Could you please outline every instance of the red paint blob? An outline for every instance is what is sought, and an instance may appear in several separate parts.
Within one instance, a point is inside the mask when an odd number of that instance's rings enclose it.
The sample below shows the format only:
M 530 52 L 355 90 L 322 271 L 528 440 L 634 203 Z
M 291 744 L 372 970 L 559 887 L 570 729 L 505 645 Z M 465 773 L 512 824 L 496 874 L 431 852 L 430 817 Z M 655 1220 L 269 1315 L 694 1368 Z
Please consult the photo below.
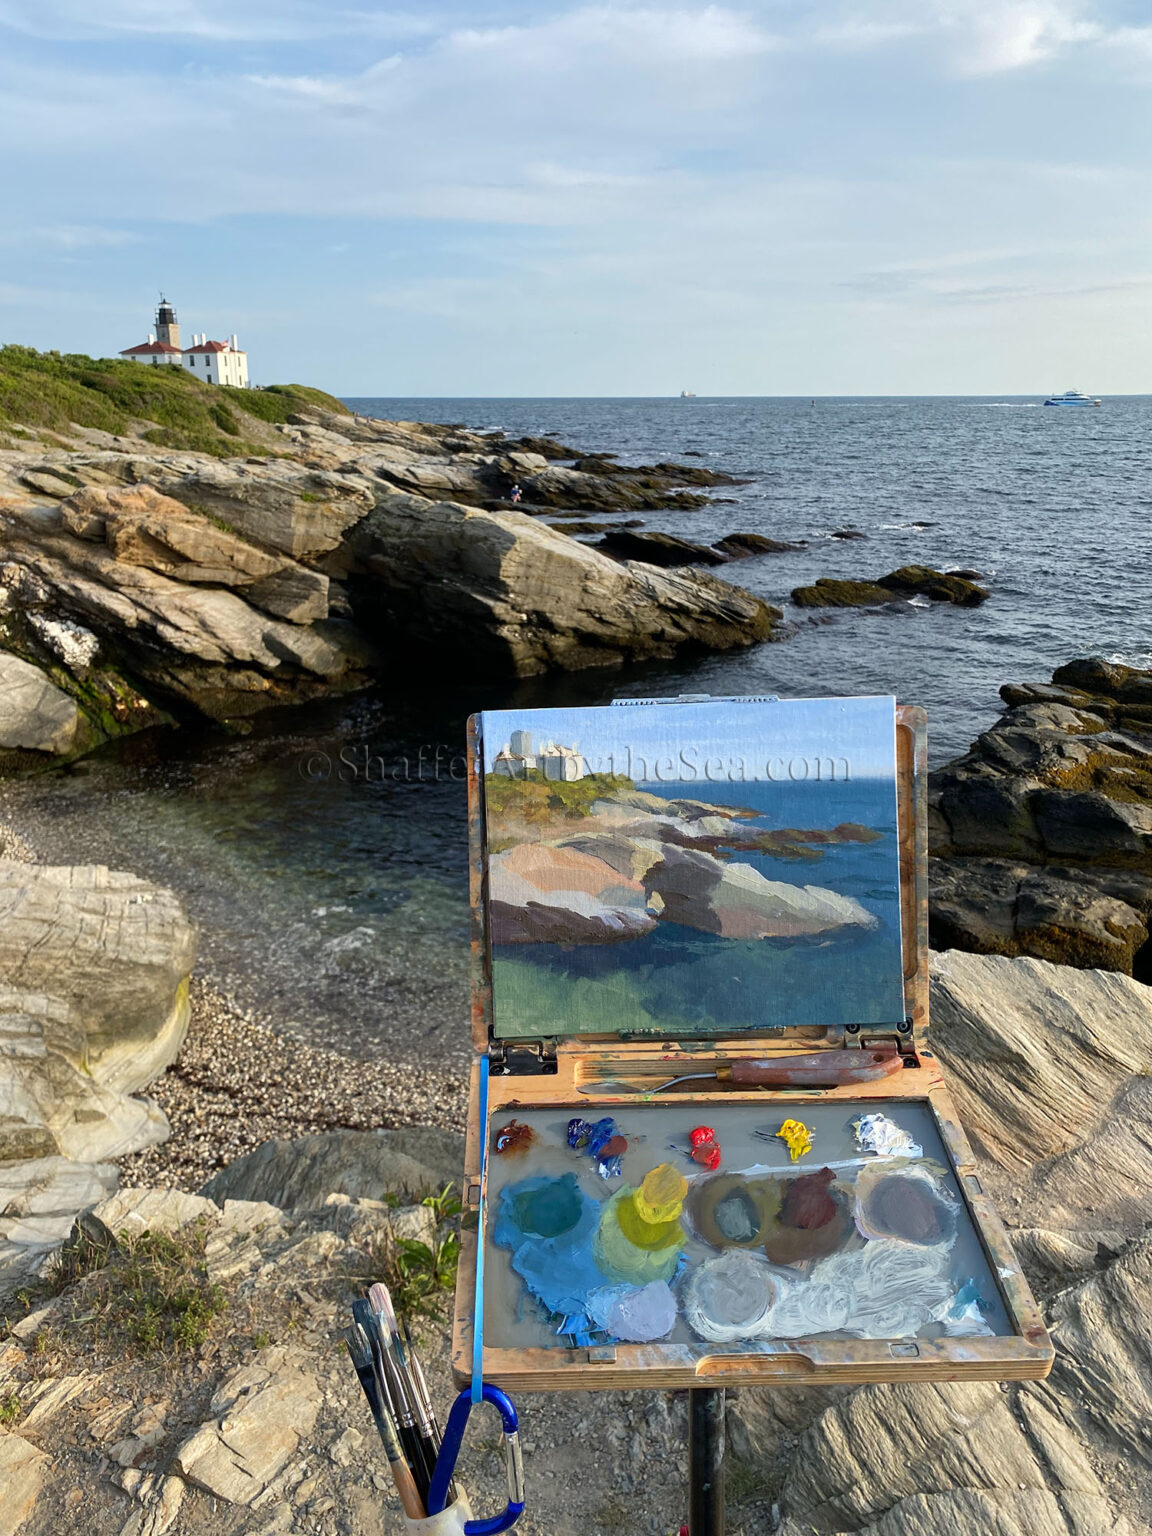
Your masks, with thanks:
M 721 1160 L 721 1149 L 713 1142 L 702 1142 L 692 1147 L 690 1155 L 693 1161 L 711 1171 L 717 1170 Z
M 714 1144 L 716 1140 L 714 1129 L 704 1126 L 699 1126 L 690 1131 L 689 1136 L 690 1145 L 694 1149 L 706 1144 Z

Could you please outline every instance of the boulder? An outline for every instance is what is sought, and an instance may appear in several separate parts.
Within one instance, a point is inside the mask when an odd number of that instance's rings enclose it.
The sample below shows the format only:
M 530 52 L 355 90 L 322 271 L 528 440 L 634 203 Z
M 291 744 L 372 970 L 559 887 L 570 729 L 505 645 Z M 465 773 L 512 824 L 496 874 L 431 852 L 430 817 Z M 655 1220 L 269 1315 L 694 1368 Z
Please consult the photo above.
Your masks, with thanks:
M 957 1531 L 994 1533 L 998 1536 L 1103 1536 L 1132 1530 L 1121 1521 L 1053 1394 L 1041 1383 L 1021 1389 L 1014 1407 L 994 1382 L 955 1382 L 917 1385 L 863 1387 L 827 1407 L 804 1434 L 781 1491 L 780 1502 L 787 1513 L 778 1531 L 784 1536 L 953 1536 Z
M 353 668 L 363 659 L 364 647 L 341 629 L 288 622 L 261 612 L 237 592 L 187 583 L 144 566 L 119 561 L 111 550 L 56 527 L 45 527 L 40 519 L 18 512 L 7 552 L 16 572 L 15 587 L 28 612 L 79 623 L 97 635 L 126 670 L 167 695 L 179 697 L 213 718 L 231 718 L 277 702 L 288 703 L 360 682 Z M 262 583 L 290 580 L 281 588 L 282 607 L 308 597 L 294 590 L 292 571 L 264 578 Z
M 572 670 L 671 655 L 690 645 L 723 650 L 768 638 L 780 612 L 747 592 L 700 571 L 661 571 L 647 564 L 621 564 L 516 512 L 483 512 L 452 503 L 386 494 L 346 541 L 359 577 L 357 606 L 362 622 L 396 633 L 419 634 L 424 655 L 449 661 L 454 668 L 504 675 L 532 675 L 555 667 Z
M 0 1502 L 0 1536 L 15 1536 L 31 1515 L 42 1487 L 51 1467 L 51 1458 L 31 1443 L 13 1432 L 0 1433 L 0 1485 L 3 1489 L 3 1498 Z
M 694 565 L 717 565 L 725 563 L 726 555 L 712 548 L 661 532 L 614 531 L 601 538 L 595 547 L 622 560 L 635 560 L 662 567 Z
M 133 1098 L 175 1058 L 188 1021 L 187 979 L 195 956 L 196 932 L 173 893 L 144 880 L 98 866 L 48 867 L 0 859 L 0 1049 L 7 1066 L 0 1083 L 0 1157 L 22 1157 L 56 1148 L 79 1160 L 102 1160 L 149 1144 L 167 1135 L 167 1122 L 150 1100 Z
M 962 606 L 977 606 L 988 598 L 987 591 L 964 577 L 954 573 L 947 574 L 926 566 L 905 566 L 879 579 L 879 584 L 899 593 L 923 594 L 935 601 L 949 602 Z
M 744 532 L 736 532 L 717 540 L 713 547 L 728 559 L 738 559 L 763 554 L 774 554 L 798 551 L 806 547 L 805 542 L 793 543 L 774 539 L 760 534 Z
M 464 1136 L 434 1127 L 415 1126 L 376 1132 L 342 1131 L 268 1142 L 222 1170 L 204 1185 L 201 1194 L 222 1205 L 228 1200 L 265 1201 L 284 1210 L 309 1209 L 322 1206 L 332 1193 L 378 1201 L 388 1192 L 407 1191 L 414 1195 L 440 1191 L 448 1183 L 460 1184 L 464 1163 Z
M 926 595 L 934 601 L 948 602 L 962 606 L 975 606 L 988 599 L 987 591 L 970 581 L 923 566 L 908 566 L 871 581 L 845 580 L 834 578 L 818 578 L 815 585 L 793 589 L 792 600 L 799 607 L 870 606 L 891 601 L 896 596 Z
M 0 1291 L 36 1276 L 46 1259 L 70 1233 L 77 1212 L 104 1200 L 116 1189 L 119 1174 L 113 1164 L 76 1162 L 56 1154 L 20 1161 L 0 1161 Z
M 1080 1202 L 1092 1208 L 1093 1225 L 1142 1232 L 1152 1188 L 1152 1168 L 1138 1131 L 1152 1096 L 1152 991 L 1129 978 L 1109 971 L 1080 971 L 1029 958 L 1012 959 L 952 951 L 932 956 L 931 1040 L 945 1067 L 961 1122 L 986 1163 L 1026 1183 L 1029 1209 L 1045 1211 L 1046 1226 L 1073 1228 L 1083 1223 L 1083 1211 L 1076 1208 L 1075 1188 L 1090 1191 Z
M 728 938 L 746 939 L 799 938 L 826 934 L 846 927 L 867 928 L 875 925 L 876 919 L 852 898 L 815 886 L 799 886 L 768 880 L 749 864 L 723 862 L 707 853 L 668 845 L 662 849 L 662 858 L 643 878 L 650 902 L 657 895 L 661 920 L 680 924 Z
M 143 566 L 184 583 L 239 589 L 258 607 L 299 624 L 327 618 L 327 577 L 279 554 L 260 549 L 200 513 L 188 510 L 182 503 L 147 486 L 128 488 L 86 487 L 64 501 L 60 510 L 65 528 L 82 538 L 105 543 L 119 562 Z
M 1152 980 L 1149 934 L 1152 923 L 1152 709 L 1145 700 L 1152 691 L 1152 674 L 1090 658 L 1058 669 L 1051 684 L 1010 684 L 1000 690 L 1008 707 L 1001 720 L 978 738 L 968 753 L 930 776 L 929 805 L 932 898 L 931 928 L 933 943 L 1007 955 L 1028 954 L 1077 966 L 1104 966 Z
M 1089 1416 L 1098 1435 L 1124 1458 L 1135 1458 L 1152 1468 L 1152 1448 L 1147 1429 L 1152 1416 L 1152 1324 L 1147 1301 L 1152 1291 L 1152 1238 L 1138 1239 L 1105 1268 L 1059 1295 L 1053 1304 L 1051 1323 L 1058 1351 L 1052 1381 Z
M 874 582 L 819 577 L 814 585 L 799 587 L 792 590 L 791 599 L 795 605 L 802 608 L 837 607 L 858 607 L 875 606 L 893 601 L 894 592 Z
M 0 748 L 28 750 L 48 754 L 61 755 L 69 753 L 76 742 L 82 716 L 75 701 L 53 684 L 39 668 L 6 651 L 0 651 Z
M 282 458 L 254 464 L 200 460 L 191 472 L 164 485 L 167 494 L 195 510 L 220 518 L 231 531 L 249 541 L 299 560 L 319 556 L 337 548 L 346 532 L 369 512 L 374 494 L 365 474 L 317 471 Z
M 284 1467 L 313 1428 L 322 1402 L 322 1391 L 311 1369 L 311 1359 L 304 1351 L 275 1346 L 260 1351 L 253 1361 L 228 1375 L 218 1386 L 208 1407 L 213 1418 L 201 1426 L 177 1449 L 173 1466 L 187 1481 L 232 1504 L 251 1506 Z

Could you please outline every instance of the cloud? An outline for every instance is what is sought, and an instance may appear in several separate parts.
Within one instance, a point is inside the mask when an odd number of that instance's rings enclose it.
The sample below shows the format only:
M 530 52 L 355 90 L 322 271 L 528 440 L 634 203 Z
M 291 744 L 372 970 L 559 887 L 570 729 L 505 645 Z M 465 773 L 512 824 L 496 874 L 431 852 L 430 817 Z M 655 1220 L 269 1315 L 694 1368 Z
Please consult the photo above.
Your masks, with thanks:
M 560 68 L 593 50 L 607 63 L 621 60 L 648 68 L 669 62 L 702 64 L 730 63 L 768 52 L 778 46 L 777 39 L 743 12 L 716 5 L 693 9 L 665 6 L 636 7 L 595 5 L 579 7 L 533 25 L 463 28 L 450 33 L 445 46 L 459 53 L 492 57 L 507 67 L 533 69 Z
M 190 39 L 208 42 L 292 41 L 353 35 L 398 38 L 424 36 L 437 30 L 436 23 L 414 11 L 385 11 L 331 7 L 318 0 L 102 0 L 98 5 L 86 0 L 0 0 L 0 26 L 30 37 L 47 40 L 124 39 Z
M 27 246 L 72 251 L 123 246 L 134 242 L 138 237 L 129 231 L 93 225 L 77 225 L 62 224 L 47 227 L 31 226 L 20 228 L 10 226 L 0 232 L 0 247 Z

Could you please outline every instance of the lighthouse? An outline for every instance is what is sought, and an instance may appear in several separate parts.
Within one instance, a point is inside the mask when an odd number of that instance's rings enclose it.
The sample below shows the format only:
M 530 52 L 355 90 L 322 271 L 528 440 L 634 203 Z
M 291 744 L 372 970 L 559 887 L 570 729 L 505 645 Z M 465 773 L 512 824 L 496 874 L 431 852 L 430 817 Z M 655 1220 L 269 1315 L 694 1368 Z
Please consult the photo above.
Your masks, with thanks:
M 162 296 L 156 313 L 155 326 L 156 340 L 180 350 L 180 328 L 174 307 Z

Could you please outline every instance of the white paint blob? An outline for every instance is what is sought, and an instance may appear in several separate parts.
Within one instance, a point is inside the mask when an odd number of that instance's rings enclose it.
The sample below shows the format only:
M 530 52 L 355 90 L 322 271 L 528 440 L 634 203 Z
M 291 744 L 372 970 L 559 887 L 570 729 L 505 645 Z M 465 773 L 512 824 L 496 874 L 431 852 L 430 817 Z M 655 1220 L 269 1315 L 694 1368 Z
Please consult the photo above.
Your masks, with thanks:
M 587 1311 L 594 1321 L 607 1332 L 623 1342 L 649 1342 L 667 1337 L 675 1324 L 677 1313 L 676 1299 L 669 1285 L 663 1281 L 655 1281 L 641 1287 L 622 1285 L 601 1288 L 590 1292 L 587 1301 Z
M 684 1287 L 683 1308 L 686 1321 L 700 1338 L 713 1342 L 728 1342 L 770 1336 L 769 1317 L 786 1283 L 766 1261 L 745 1250 L 729 1249 L 715 1257 L 705 1260 L 692 1274 Z

